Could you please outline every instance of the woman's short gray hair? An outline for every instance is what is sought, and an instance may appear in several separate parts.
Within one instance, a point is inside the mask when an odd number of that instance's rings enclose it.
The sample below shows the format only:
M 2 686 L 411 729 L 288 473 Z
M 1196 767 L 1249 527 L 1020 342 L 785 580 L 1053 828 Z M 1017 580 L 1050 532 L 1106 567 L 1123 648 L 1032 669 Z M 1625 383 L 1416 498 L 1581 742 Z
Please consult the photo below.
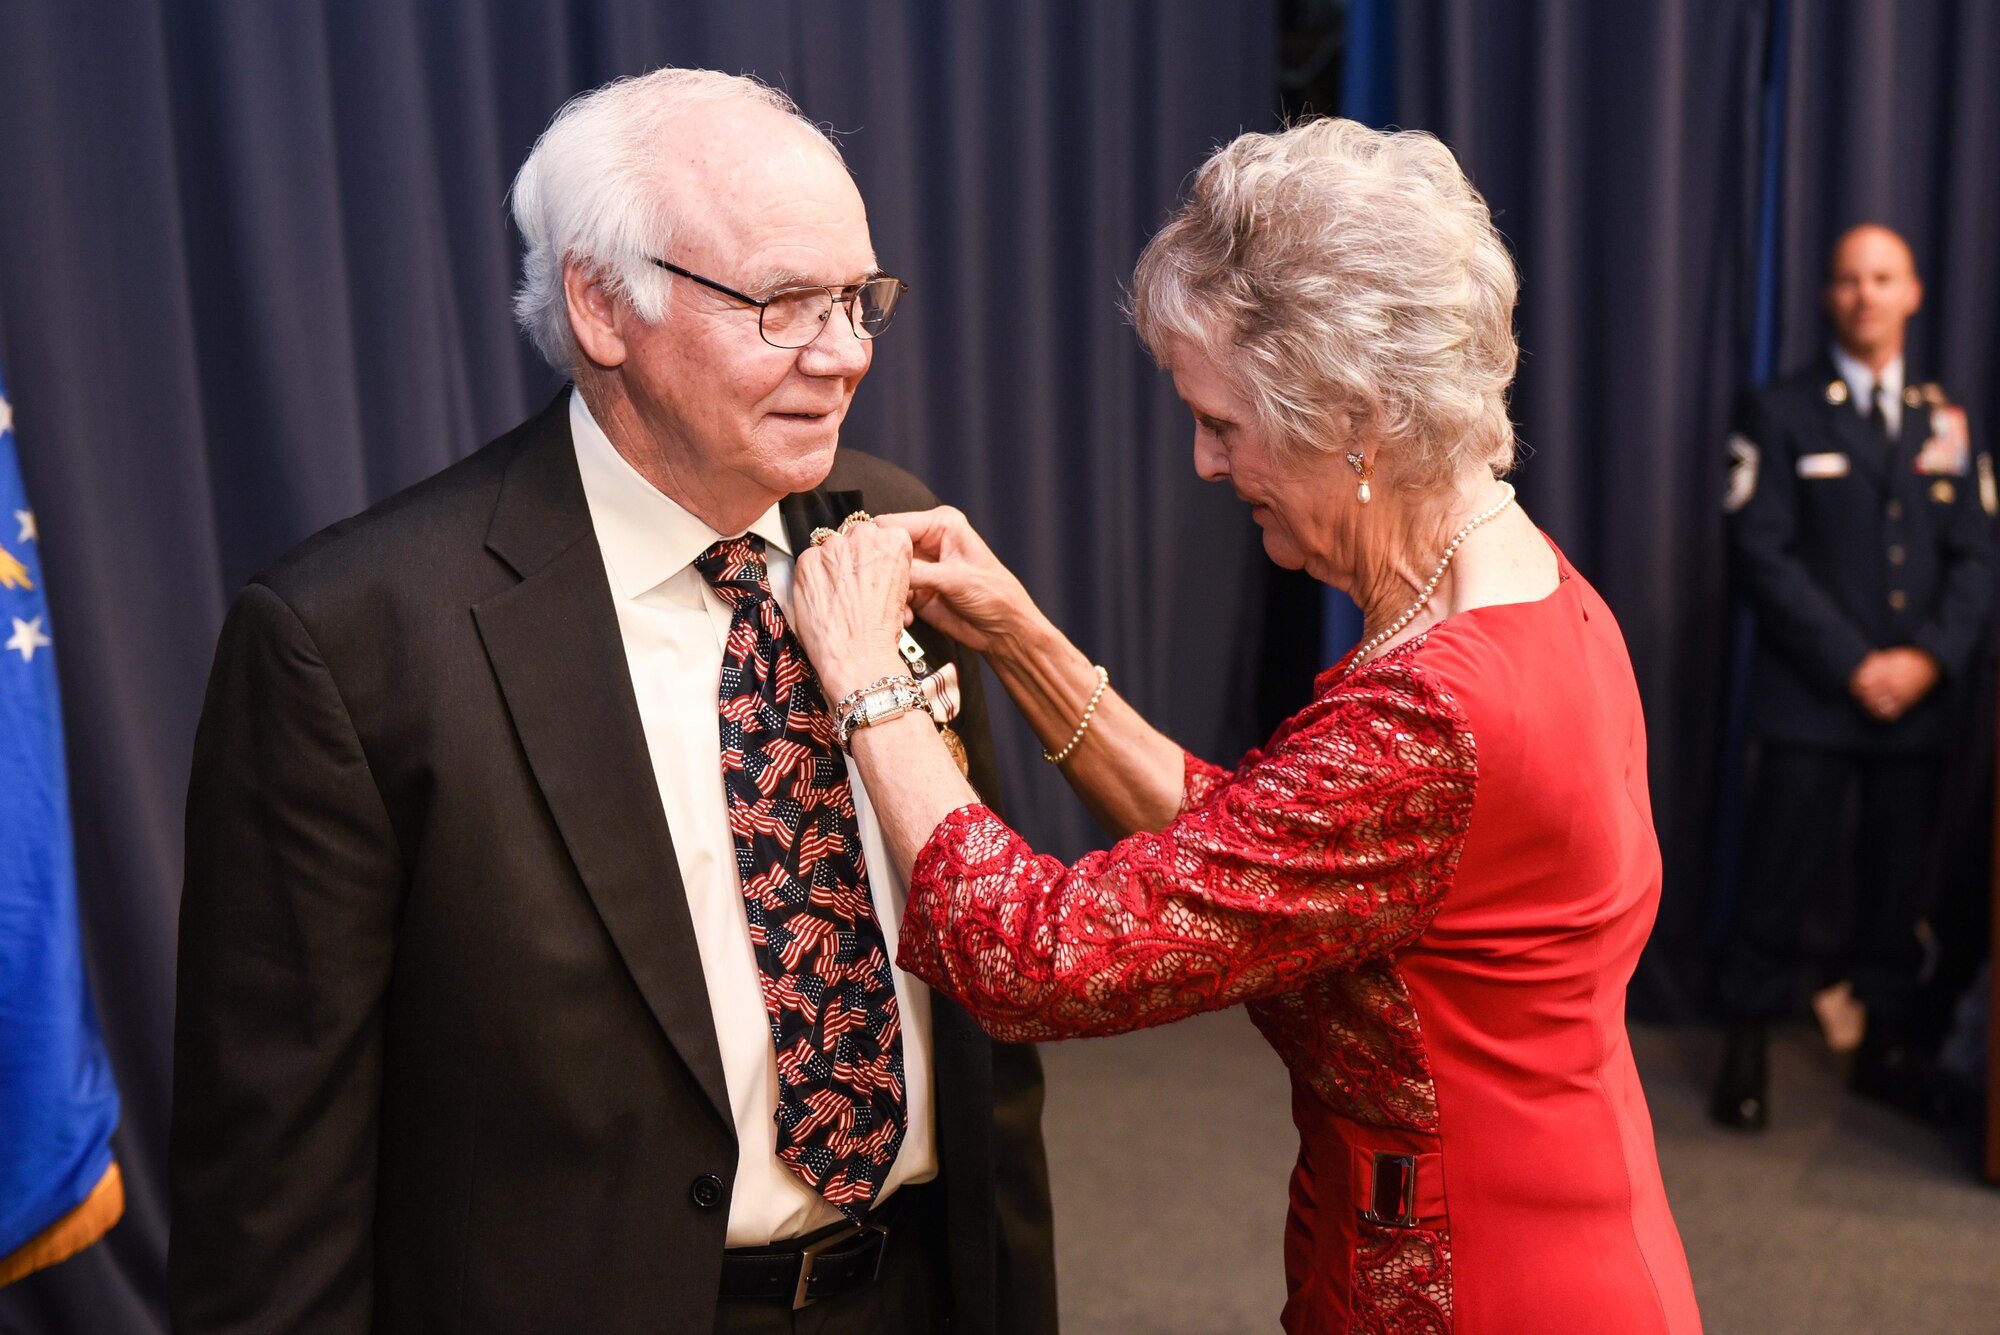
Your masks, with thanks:
M 595 269 L 641 318 L 653 323 L 664 317 L 671 276 L 650 262 L 671 249 L 684 220 L 683 202 L 674 198 L 663 149 L 677 131 L 677 122 L 696 107 L 732 102 L 767 107 L 795 118 L 840 158 L 838 147 L 785 94 L 752 77 L 670 67 L 613 82 L 574 97 L 559 110 L 520 168 L 510 191 L 511 214 L 526 243 L 522 278 L 513 302 L 516 320 L 548 363 L 565 374 L 572 371 L 578 353 L 569 324 L 563 273 L 565 261 L 577 261 Z
M 1316 119 L 1275 134 L 1245 133 L 1216 152 L 1198 172 L 1188 201 L 1146 247 L 1135 272 L 1131 306 L 1140 336 L 1163 366 L 1176 338 L 1202 348 L 1250 400 L 1263 425 L 1291 448 L 1330 451 L 1352 448 L 1357 439 L 1381 446 L 1395 478 L 1420 487 L 1442 483 L 1471 459 L 1504 471 L 1512 466 L 1515 440 L 1505 398 L 1519 358 L 1511 321 L 1519 280 L 1487 206 L 1443 143 L 1426 132 L 1379 132 L 1347 119 Z

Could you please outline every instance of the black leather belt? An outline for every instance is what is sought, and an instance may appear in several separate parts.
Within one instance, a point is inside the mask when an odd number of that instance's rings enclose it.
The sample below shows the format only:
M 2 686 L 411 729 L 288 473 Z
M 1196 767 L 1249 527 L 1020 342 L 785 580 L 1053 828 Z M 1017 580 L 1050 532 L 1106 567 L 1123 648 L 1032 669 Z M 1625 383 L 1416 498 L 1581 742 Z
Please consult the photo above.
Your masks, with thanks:
M 890 1237 L 915 1195 L 922 1195 L 922 1187 L 904 1187 L 860 1224 L 839 1224 L 797 1240 L 768 1247 L 731 1249 L 723 1254 L 720 1297 L 788 1300 L 794 1310 L 863 1289 L 880 1275 Z

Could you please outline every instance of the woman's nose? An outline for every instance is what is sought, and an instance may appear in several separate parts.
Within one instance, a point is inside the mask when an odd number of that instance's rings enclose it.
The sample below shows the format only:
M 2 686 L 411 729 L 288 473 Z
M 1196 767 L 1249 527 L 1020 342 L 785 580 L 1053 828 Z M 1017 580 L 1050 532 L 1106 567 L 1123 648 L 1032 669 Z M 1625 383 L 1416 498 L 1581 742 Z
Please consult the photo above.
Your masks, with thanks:
M 1197 433 L 1194 445 L 1194 464 L 1197 474 L 1205 481 L 1213 482 L 1220 481 L 1228 476 L 1227 454 L 1215 444 L 1205 439 L 1203 433 Z

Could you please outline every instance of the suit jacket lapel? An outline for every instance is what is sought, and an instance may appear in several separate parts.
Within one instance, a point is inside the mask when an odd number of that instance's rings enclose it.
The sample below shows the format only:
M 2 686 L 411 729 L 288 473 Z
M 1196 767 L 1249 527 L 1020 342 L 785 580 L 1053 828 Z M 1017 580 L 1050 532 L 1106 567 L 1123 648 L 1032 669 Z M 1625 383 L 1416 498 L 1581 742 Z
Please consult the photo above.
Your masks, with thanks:
M 862 492 L 817 488 L 810 491 L 786 496 L 780 503 L 780 514 L 794 554 L 802 553 L 810 543 L 811 532 L 818 527 L 835 528 L 848 516 L 864 508 Z
M 656 1019 L 727 1125 L 733 1121 L 695 933 L 643 732 L 612 597 L 581 485 L 567 423 L 567 398 L 561 396 L 523 443 L 508 470 L 486 544 L 522 578 L 520 583 L 476 605 L 473 614 L 527 758 L 572 860 L 624 964 Z
M 1825 413 L 1832 436 L 1841 444 L 1855 473 L 1879 478 L 1887 472 L 1895 448 L 1863 414 L 1850 396 L 1837 403 L 1829 401 L 1822 394 L 1821 411 Z M 1821 370 L 1826 386 L 1843 379 L 1831 356 L 1822 356 Z
M 1916 461 L 1930 435 L 1931 418 L 1928 404 L 1920 402 L 1914 406 L 1908 401 L 1907 388 L 1902 410 L 1901 426 L 1894 458 L 1897 467 L 1905 471 L 1913 471 Z
M 858 491 L 820 489 L 794 494 L 780 501 L 780 514 L 794 553 L 802 553 L 810 543 L 810 535 L 815 528 L 836 528 L 848 515 L 866 509 L 864 492 Z M 924 649 L 928 666 L 934 670 L 948 662 L 956 662 L 956 645 L 940 632 L 918 620 L 908 630 Z
M 1878 477 L 1886 473 L 1897 448 L 1850 404 L 1828 405 L 1828 411 L 1835 415 L 1834 427 L 1837 437 L 1844 444 L 1853 470 L 1858 473 Z

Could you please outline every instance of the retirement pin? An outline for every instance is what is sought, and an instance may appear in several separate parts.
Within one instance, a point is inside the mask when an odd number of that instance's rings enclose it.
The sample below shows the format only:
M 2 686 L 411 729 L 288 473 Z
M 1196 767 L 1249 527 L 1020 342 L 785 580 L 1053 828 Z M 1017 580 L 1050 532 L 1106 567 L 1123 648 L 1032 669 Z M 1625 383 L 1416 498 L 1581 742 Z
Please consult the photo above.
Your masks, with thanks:
M 969 757 L 962 739 L 947 725 L 960 713 L 961 703 L 956 664 L 947 663 L 935 672 L 930 671 L 923 647 L 905 628 L 899 635 L 898 649 L 919 685 L 919 691 L 938 728 L 939 736 L 962 775 L 969 778 Z

